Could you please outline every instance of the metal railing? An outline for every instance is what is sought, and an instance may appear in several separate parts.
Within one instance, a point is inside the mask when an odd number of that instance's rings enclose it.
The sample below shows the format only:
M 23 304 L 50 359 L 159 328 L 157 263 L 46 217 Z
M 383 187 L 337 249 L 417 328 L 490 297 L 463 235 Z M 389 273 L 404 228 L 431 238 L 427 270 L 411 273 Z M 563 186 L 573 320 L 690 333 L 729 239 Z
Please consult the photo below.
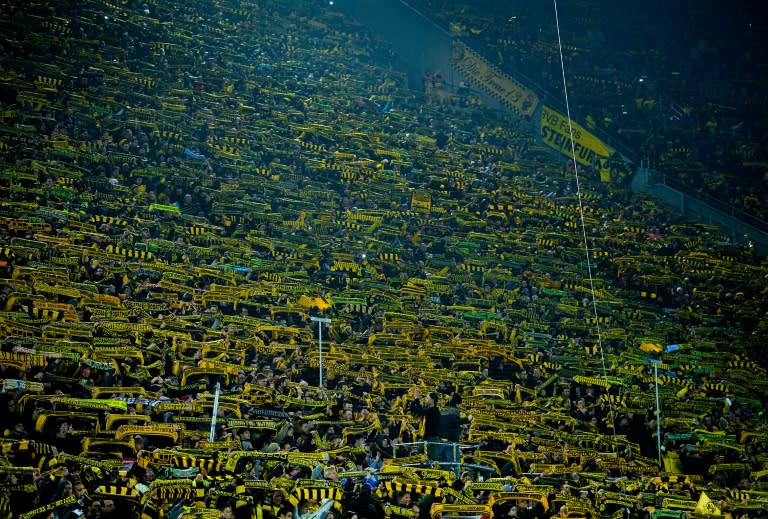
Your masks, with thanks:
M 724 202 L 720 199 L 701 191 L 695 189 L 664 173 L 659 171 L 651 170 L 649 181 L 650 185 L 655 185 L 662 184 L 678 191 L 691 198 L 701 202 L 730 215 L 762 231 L 768 231 L 768 223 L 761 219 L 731 204 Z
M 465 469 L 492 473 L 497 470 L 495 468 L 477 464 L 465 463 L 462 460 L 462 452 L 478 449 L 480 445 L 471 445 L 445 441 L 420 441 L 415 442 L 400 443 L 392 445 L 392 455 L 395 460 L 398 456 L 398 449 L 404 447 L 410 450 L 408 456 L 421 453 L 427 455 L 427 461 L 421 462 L 407 463 L 402 466 L 432 466 L 436 463 L 442 467 L 450 467 L 458 478 Z M 446 453 L 451 456 L 446 458 Z
M 636 173 L 632 186 L 632 190 L 645 192 L 652 197 L 673 206 L 683 217 L 692 222 L 715 224 L 729 237 L 730 242 L 744 244 L 750 243 L 760 256 L 768 254 L 768 223 L 734 206 L 703 192 L 698 191 L 659 171 L 652 169 L 649 162 L 644 160 Z

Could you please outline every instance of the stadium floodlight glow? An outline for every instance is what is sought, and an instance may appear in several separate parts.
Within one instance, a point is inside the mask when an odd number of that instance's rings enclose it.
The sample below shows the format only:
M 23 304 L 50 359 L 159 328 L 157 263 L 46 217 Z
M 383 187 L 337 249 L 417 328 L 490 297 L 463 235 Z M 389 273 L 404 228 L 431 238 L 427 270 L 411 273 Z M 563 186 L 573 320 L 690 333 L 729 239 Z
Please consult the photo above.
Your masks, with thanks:
M 319 342 L 319 386 L 322 391 L 323 385 L 323 361 L 322 338 L 322 328 L 323 324 L 330 324 L 332 319 L 328 318 L 318 317 L 313 316 L 309 319 L 314 322 L 318 322 Z

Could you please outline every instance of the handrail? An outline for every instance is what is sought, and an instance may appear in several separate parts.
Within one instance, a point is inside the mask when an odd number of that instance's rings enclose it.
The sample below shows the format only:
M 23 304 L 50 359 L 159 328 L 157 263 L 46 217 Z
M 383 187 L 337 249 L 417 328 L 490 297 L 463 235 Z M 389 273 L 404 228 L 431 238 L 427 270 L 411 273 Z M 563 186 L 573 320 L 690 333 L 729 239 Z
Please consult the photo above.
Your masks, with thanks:
M 397 449 L 400 447 L 414 447 L 423 446 L 423 453 L 427 455 L 427 461 L 430 463 L 437 461 L 440 466 L 453 467 L 457 477 L 461 472 L 463 467 L 466 467 L 484 471 L 495 472 L 496 469 L 480 465 L 461 462 L 461 456 L 459 451 L 466 450 L 478 449 L 480 445 L 465 444 L 461 444 L 457 442 L 441 441 L 425 441 L 411 442 L 392 444 L 392 454 L 394 459 L 397 459 Z M 446 446 L 451 448 L 452 456 L 453 461 L 447 461 L 430 458 L 428 447 L 431 445 Z M 418 466 L 422 463 L 409 463 L 402 466 Z
M 660 176 L 659 181 L 654 181 L 654 178 L 649 179 L 651 185 L 656 184 L 663 184 L 686 195 L 713 207 L 723 212 L 731 215 L 745 223 L 759 230 L 764 232 L 768 231 L 768 222 L 754 216 L 731 204 L 725 202 L 702 191 L 697 190 L 673 178 L 661 171 L 657 171 Z

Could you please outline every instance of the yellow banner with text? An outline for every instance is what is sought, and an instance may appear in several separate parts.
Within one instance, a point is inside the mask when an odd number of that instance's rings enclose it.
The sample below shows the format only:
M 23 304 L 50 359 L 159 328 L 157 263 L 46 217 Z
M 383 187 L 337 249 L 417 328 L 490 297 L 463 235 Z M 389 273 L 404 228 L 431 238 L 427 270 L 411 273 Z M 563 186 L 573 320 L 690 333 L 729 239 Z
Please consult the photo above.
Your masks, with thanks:
M 573 133 L 573 150 L 572 150 L 568 118 L 564 115 L 543 104 L 541 112 L 540 125 L 540 136 L 543 143 L 572 159 L 572 151 L 574 151 L 576 160 L 579 164 L 586 166 L 592 166 L 599 170 L 607 166 L 607 160 L 613 153 L 613 149 L 604 144 L 600 139 L 590 133 L 578 123 L 572 121 L 571 126 Z
M 452 61 L 454 66 L 466 79 L 475 84 L 486 93 L 497 100 L 520 113 L 529 117 L 533 115 L 539 103 L 539 98 L 535 93 L 504 73 L 499 69 L 459 40 L 454 40 L 452 50 Z

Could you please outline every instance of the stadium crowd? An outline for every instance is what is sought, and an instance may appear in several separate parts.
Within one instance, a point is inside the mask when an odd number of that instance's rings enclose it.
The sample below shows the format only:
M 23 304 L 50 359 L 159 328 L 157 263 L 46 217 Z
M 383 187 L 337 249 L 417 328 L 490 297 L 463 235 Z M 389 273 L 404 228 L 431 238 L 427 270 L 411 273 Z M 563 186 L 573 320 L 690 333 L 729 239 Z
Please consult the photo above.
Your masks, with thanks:
M 714 227 L 683 223 L 654 203 L 600 180 L 585 167 L 578 192 L 572 168 L 538 146 L 517 115 L 488 109 L 469 93 L 447 95 L 442 103 L 429 103 L 423 92 L 407 90 L 401 73 L 387 66 L 392 51 L 349 18 L 304 1 L 178 2 L 105 1 L 42 2 L 2 5 L 0 61 L 0 299 L 2 406 L 0 513 L 7 519 L 354 517 L 674 517 L 715 514 L 760 518 L 768 510 L 765 341 L 768 312 L 768 265 L 752 248 L 733 245 Z

